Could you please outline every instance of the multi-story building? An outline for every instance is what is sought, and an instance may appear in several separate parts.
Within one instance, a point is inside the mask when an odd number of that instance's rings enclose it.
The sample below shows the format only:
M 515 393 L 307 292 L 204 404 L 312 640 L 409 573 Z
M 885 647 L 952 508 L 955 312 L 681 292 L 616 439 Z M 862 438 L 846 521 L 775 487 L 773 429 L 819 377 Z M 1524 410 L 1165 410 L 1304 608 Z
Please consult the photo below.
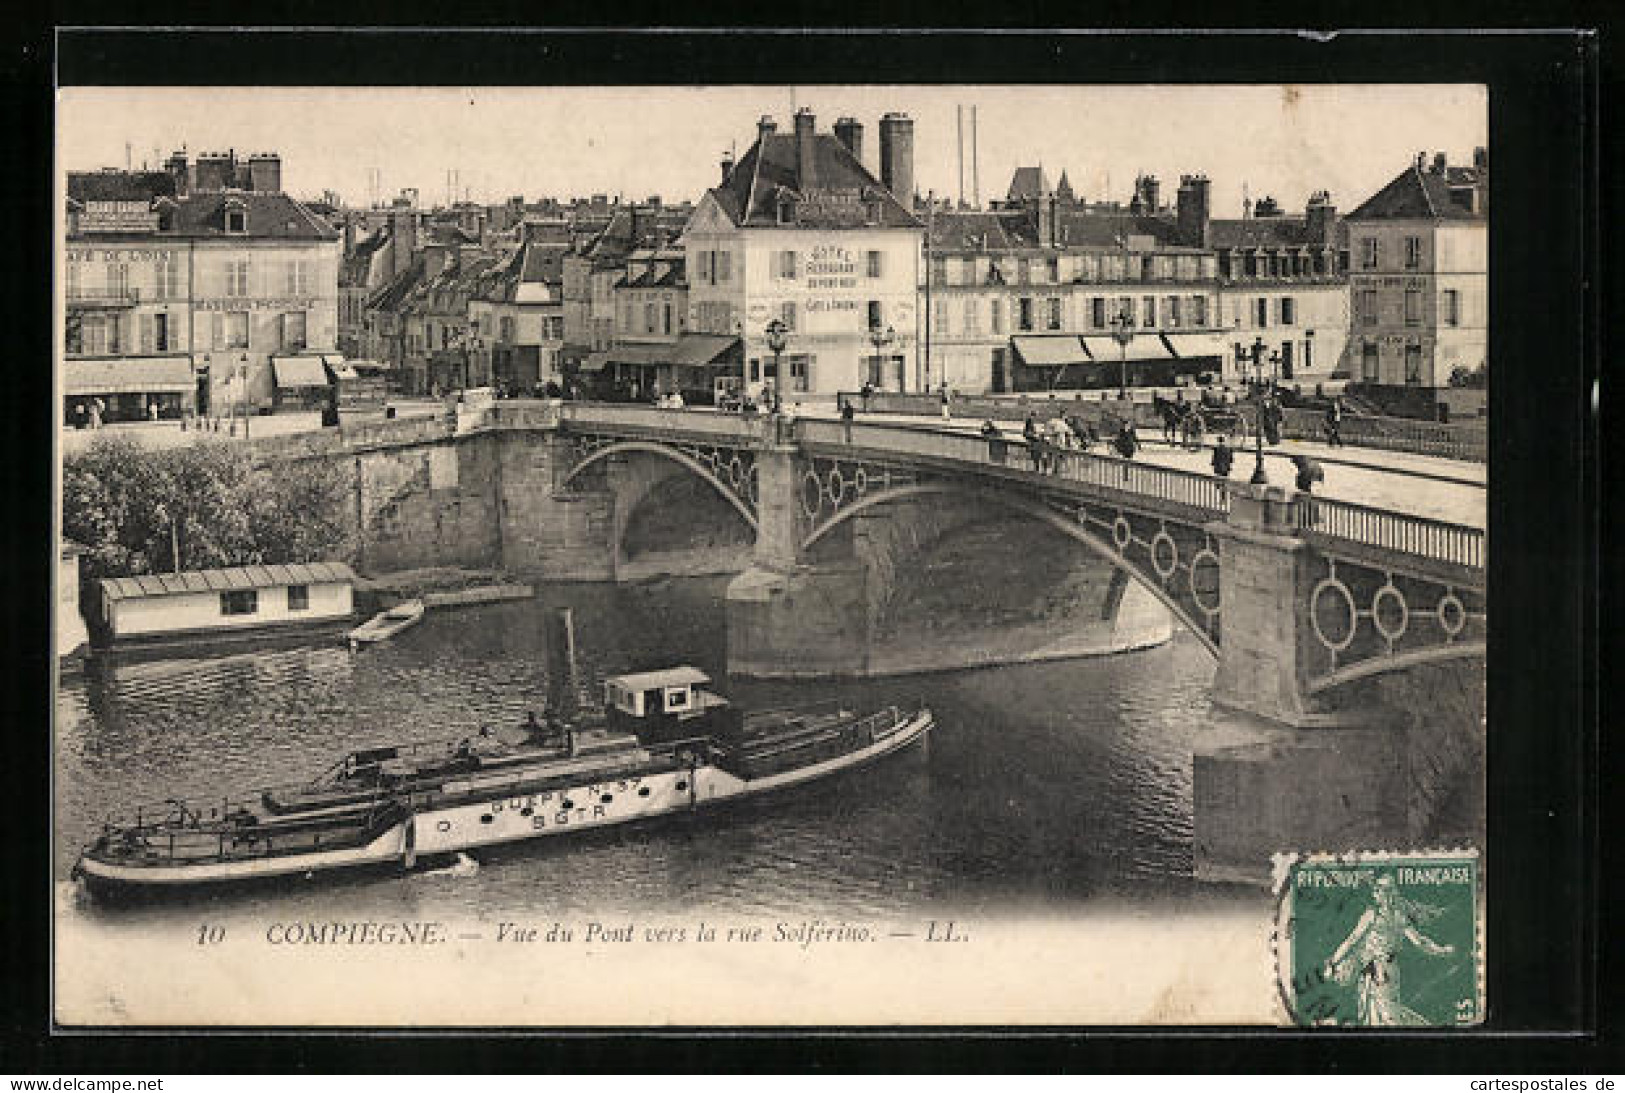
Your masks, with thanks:
M 1345 230 L 1326 191 L 1312 194 L 1301 217 L 1280 214 L 1273 200 L 1262 198 L 1243 219 L 1214 219 L 1207 224 L 1207 243 L 1217 255 L 1220 293 L 1220 323 L 1232 343 L 1224 364 L 1226 380 L 1239 379 L 1236 346 L 1242 346 L 1248 370 L 1255 349 L 1266 369 L 1272 360 L 1281 383 L 1306 390 L 1346 375 L 1345 349 L 1348 329 L 1348 281 L 1345 269 Z M 1205 178 L 1183 178 L 1180 197 L 1183 204 L 1188 187 L 1206 187 Z
M 880 181 L 861 164 L 862 126 L 850 118 L 836 122 L 834 135 L 816 133 L 814 114 L 804 109 L 795 115 L 793 133 L 779 134 L 771 116 L 760 119 L 757 139 L 736 164 L 725 160 L 720 184 L 705 193 L 684 233 L 690 300 L 690 331 L 701 334 L 743 337 L 747 385 L 775 384 L 781 393 L 850 391 L 867 381 L 884 390 L 917 390 L 923 385 L 916 294 L 920 279 L 922 227 L 913 212 L 912 121 L 902 114 L 888 114 L 880 121 Z M 767 327 L 775 319 L 787 330 L 787 345 L 777 358 L 767 340 Z M 771 375 L 778 359 L 783 375 Z
M 468 305 L 476 374 L 482 382 L 491 382 L 509 390 L 533 394 L 539 387 L 562 390 L 564 379 L 559 356 L 563 343 L 562 268 L 565 248 L 536 237 L 525 241 L 470 298 Z
M 339 233 L 280 190 L 280 160 L 264 154 L 238 165 L 233 155 L 201 157 L 194 170 L 178 152 L 163 174 L 104 172 L 71 175 L 63 276 L 66 304 L 64 379 L 68 414 L 85 399 L 100 398 L 110 420 L 178 415 L 192 411 L 208 415 L 273 406 L 285 394 L 327 387 L 336 360 Z
M 922 302 L 929 315 L 929 365 L 932 381 L 960 391 L 1012 391 L 1173 383 L 1178 375 L 1218 374 L 1224 350 L 1214 334 L 1219 325 L 1215 258 L 1180 221 L 1139 206 L 1099 208 L 1059 198 L 1037 168 L 1017 168 L 1007 198 L 995 211 L 931 211 L 929 261 Z
M 609 349 L 615 341 L 616 309 L 615 286 L 624 274 L 628 256 L 638 249 L 664 247 L 680 233 L 684 221 L 682 208 L 669 209 L 656 205 L 600 205 L 599 197 L 583 208 L 578 205 L 571 218 L 572 229 L 588 228 L 600 223 L 600 207 L 610 210 L 590 239 L 577 235 L 577 244 L 563 260 L 563 293 L 566 372 L 573 376 L 590 355 Z M 604 358 L 598 356 L 585 370 L 589 372 L 602 365 Z
M 1441 152 L 1428 165 L 1424 154 L 1348 216 L 1349 272 L 1352 306 L 1350 334 L 1353 378 L 1376 387 L 1446 388 L 1457 369 L 1470 373 L 1487 367 L 1487 234 L 1489 167 L 1486 149 L 1478 148 L 1471 167 L 1451 167 Z

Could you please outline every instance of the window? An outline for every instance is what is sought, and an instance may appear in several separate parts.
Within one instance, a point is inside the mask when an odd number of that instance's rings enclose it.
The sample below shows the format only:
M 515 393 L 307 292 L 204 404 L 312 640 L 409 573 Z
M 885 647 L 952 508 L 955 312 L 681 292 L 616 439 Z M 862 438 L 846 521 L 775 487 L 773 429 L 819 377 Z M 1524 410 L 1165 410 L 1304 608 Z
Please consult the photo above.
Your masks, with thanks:
M 1460 317 L 1459 294 L 1457 290 L 1449 289 L 1443 292 L 1443 307 L 1445 325 L 1454 326 L 1460 325 Z
M 1406 290 L 1404 296 L 1404 320 L 1406 325 L 1419 325 L 1421 320 L 1421 293 L 1417 290 Z
M 224 228 L 227 233 L 238 234 L 244 234 L 247 230 L 247 218 L 246 207 L 240 202 L 233 201 L 228 203 L 225 210 L 225 219 Z
M 996 334 L 1003 334 L 1006 330 L 1005 313 L 1003 300 L 995 298 L 991 302 L 991 324 L 992 332 Z
M 1378 310 L 1377 305 L 1377 294 L 1375 290 L 1362 290 L 1359 294 L 1359 306 L 1358 311 L 1362 325 L 1375 325 L 1377 321 Z
M 1030 260 L 1025 257 L 1019 257 L 1016 262 L 1017 274 L 1017 281 L 1021 284 L 1028 284 L 1030 281 Z
M 810 390 L 810 363 L 813 358 L 804 354 L 796 354 L 785 358 L 789 369 L 791 390 L 804 392 Z
M 310 291 L 309 262 L 302 259 L 294 259 L 287 262 L 286 293 L 291 296 L 299 296 L 308 295 Z
M 1181 325 L 1181 299 L 1175 295 L 1164 298 L 1163 308 L 1164 324 L 1170 327 L 1177 327 Z
M 1422 240 L 1420 236 L 1406 236 L 1405 241 L 1405 268 L 1414 270 L 1421 268 Z
M 797 313 L 796 303 L 792 301 L 785 301 L 781 306 L 781 312 L 780 317 L 781 321 L 788 330 L 793 331 L 797 329 L 796 319 Z
M 653 301 L 645 302 L 644 309 L 644 332 L 648 333 L 652 333 L 656 332 L 656 306 Z
M 170 257 L 159 261 L 155 269 L 155 285 L 156 293 L 159 298 L 173 299 L 181 297 L 180 277 L 181 267 L 179 262 Z
M 1269 299 L 1260 297 L 1254 301 L 1254 315 L 1255 325 L 1260 328 L 1266 328 L 1269 324 Z
M 1058 256 L 1051 256 L 1046 259 L 1047 273 L 1049 283 L 1059 283 L 1060 277 L 1060 269 Z
M 1135 323 L 1135 303 L 1133 298 L 1124 296 L 1117 299 L 1116 317 L 1121 320 L 1122 324 L 1131 329 Z
M 1062 299 L 1058 297 L 1051 297 L 1046 300 L 1046 325 L 1048 330 L 1060 330 L 1062 326 Z
M 867 277 L 877 279 L 882 277 L 883 264 L 881 251 L 871 249 L 867 254 Z
M 231 590 L 220 593 L 220 614 L 228 616 L 250 615 L 257 613 L 257 590 Z
M 228 297 L 245 297 L 249 295 L 249 263 L 247 259 L 229 260 L 225 263 L 226 289 L 225 294 Z
M 153 345 L 156 352 L 168 352 L 171 348 L 169 332 L 169 315 L 165 312 L 160 312 L 153 315 L 154 339 Z
M 67 299 L 75 299 L 81 297 L 81 278 L 80 273 L 81 263 L 72 260 L 72 255 L 65 265 L 66 286 L 65 291 Z
M 963 329 L 966 334 L 975 334 L 979 332 L 979 301 L 974 297 L 968 297 L 964 299 L 963 316 Z
M 1144 313 L 1142 325 L 1147 328 L 1152 328 L 1156 326 L 1156 297 L 1147 296 L 1142 298 Z
M 673 323 L 673 309 L 671 303 L 668 302 L 663 304 L 663 315 L 662 332 L 668 335 L 672 333 Z
M 1405 384 L 1410 385 L 1419 385 L 1421 381 L 1421 345 L 1414 343 L 1405 345 Z
M 1375 236 L 1361 239 L 1361 268 L 1369 270 L 1377 269 L 1379 253 L 1378 240 Z
M 106 267 L 107 287 L 109 296 L 115 298 L 123 298 L 129 295 L 129 266 L 123 263 L 109 263 Z
M 1363 341 L 1361 352 L 1361 374 L 1364 381 L 1370 383 L 1377 383 L 1379 376 L 1378 347 L 1373 341 Z
M 281 317 L 281 336 L 282 348 L 294 350 L 304 349 L 306 345 L 307 316 L 304 311 L 284 313 Z
M 1092 327 L 1098 329 L 1104 329 L 1106 325 L 1105 299 L 1101 297 L 1093 297 L 1090 301 L 1090 322 Z
M 1313 342 L 1312 338 L 1306 338 L 1303 344 L 1303 367 L 1306 372 L 1313 370 L 1313 355 L 1312 357 Z
M 932 333 L 939 335 L 947 335 L 949 331 L 949 322 L 948 307 L 944 305 L 932 308 Z
M 775 251 L 774 271 L 776 276 L 783 279 L 795 279 L 797 275 L 798 254 L 795 250 Z
M 1281 297 L 1279 303 L 1280 325 L 1292 325 L 1296 322 L 1295 305 L 1295 299 L 1291 297 Z
M 1190 300 L 1190 321 L 1193 326 L 1201 327 L 1207 325 L 1207 298 L 1203 296 L 1192 296 Z
M 1028 297 L 1021 297 L 1018 302 L 1019 310 L 1019 329 L 1023 331 L 1030 331 L 1034 329 L 1033 299 Z
M 871 330 L 883 327 L 883 313 L 880 301 L 872 300 L 867 302 L 867 329 Z
M 731 278 L 731 253 L 725 251 L 717 253 L 716 282 L 728 282 Z
M 542 328 L 544 340 L 556 341 L 563 340 L 563 318 L 559 316 L 548 316 L 543 319 Z M 509 324 L 510 340 L 512 340 L 513 320 L 510 318 L 505 320 Z
M 941 256 L 933 256 L 930 265 L 930 276 L 932 283 L 939 285 L 947 284 L 947 259 Z
M 249 347 L 249 314 L 245 312 L 230 312 L 224 314 L 224 338 L 222 348 L 231 349 L 245 349 Z
M 308 610 L 310 605 L 309 585 L 289 585 L 287 589 L 287 607 L 289 611 L 301 611 Z
M 515 339 L 515 319 L 511 316 L 501 316 L 498 321 L 499 341 L 506 343 L 512 343 Z

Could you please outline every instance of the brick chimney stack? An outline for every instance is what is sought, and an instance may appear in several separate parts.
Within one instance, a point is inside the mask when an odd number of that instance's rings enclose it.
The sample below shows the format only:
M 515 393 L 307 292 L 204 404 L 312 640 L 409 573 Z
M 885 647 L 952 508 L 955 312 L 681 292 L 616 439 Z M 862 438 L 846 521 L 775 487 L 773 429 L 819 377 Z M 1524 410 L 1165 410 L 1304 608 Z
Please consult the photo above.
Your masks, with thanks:
M 905 208 L 912 211 L 914 190 L 913 159 L 913 123 L 906 113 L 889 112 L 880 119 L 880 162 L 882 183 Z
M 796 145 L 796 169 L 798 181 L 797 188 L 804 192 L 817 185 L 816 172 L 816 147 L 815 116 L 809 108 L 804 107 L 796 111 L 794 118 L 794 130 Z
M 1181 240 L 1185 245 L 1204 248 L 1209 247 L 1211 214 L 1210 202 L 1211 182 L 1204 174 L 1182 175 L 1176 201 L 1176 216 Z
M 856 119 L 849 117 L 842 117 L 835 122 L 834 133 L 841 144 L 846 147 L 853 157 L 861 162 L 862 156 L 862 139 L 863 127 Z

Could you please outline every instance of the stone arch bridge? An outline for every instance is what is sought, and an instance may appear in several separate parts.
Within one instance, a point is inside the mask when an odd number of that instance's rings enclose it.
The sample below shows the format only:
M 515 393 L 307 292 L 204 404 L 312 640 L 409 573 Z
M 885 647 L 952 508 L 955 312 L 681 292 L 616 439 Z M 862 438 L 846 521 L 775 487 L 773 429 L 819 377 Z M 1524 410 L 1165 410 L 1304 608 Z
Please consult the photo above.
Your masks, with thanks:
M 998 443 L 941 428 L 804 419 L 791 423 L 705 411 L 574 403 L 504 402 L 466 414 L 361 427 L 337 436 L 260 442 L 262 458 L 335 458 L 353 461 L 363 564 L 489 564 L 555 578 L 615 579 L 622 563 L 622 537 L 631 514 L 677 476 L 702 482 L 749 530 L 749 568 L 730 584 L 729 670 L 751 674 L 812 675 L 863 671 L 875 618 L 907 558 L 973 515 L 996 511 L 1043 524 L 1076 542 L 1110 569 L 1099 610 L 1109 619 L 1131 581 L 1162 602 L 1215 655 L 1214 708 L 1260 729 L 1244 746 L 1214 747 L 1196 757 L 1197 867 L 1208 875 L 1256 878 L 1268 838 L 1294 836 L 1273 850 L 1295 849 L 1327 836 L 1372 839 L 1392 827 L 1402 748 L 1370 699 L 1369 680 L 1456 661 L 1481 666 L 1485 655 L 1485 542 L 1480 529 L 1101 455 L 1069 451 L 1049 474 L 1034 469 L 1020 440 Z M 1294 777 L 1315 788 L 1301 808 L 1281 806 L 1278 787 Z

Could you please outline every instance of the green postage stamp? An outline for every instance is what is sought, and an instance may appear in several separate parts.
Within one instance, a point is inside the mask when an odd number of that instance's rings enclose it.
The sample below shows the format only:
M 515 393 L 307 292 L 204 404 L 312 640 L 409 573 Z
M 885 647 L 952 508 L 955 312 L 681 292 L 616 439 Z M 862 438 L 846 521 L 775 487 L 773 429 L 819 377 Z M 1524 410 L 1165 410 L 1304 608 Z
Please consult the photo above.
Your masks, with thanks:
M 1276 856 L 1277 915 L 1274 936 L 1278 984 L 1288 1017 L 1299 1025 L 1368 1027 L 1477 1025 L 1483 1018 L 1482 936 L 1479 856 L 1475 849 L 1455 851 L 1293 855 Z

